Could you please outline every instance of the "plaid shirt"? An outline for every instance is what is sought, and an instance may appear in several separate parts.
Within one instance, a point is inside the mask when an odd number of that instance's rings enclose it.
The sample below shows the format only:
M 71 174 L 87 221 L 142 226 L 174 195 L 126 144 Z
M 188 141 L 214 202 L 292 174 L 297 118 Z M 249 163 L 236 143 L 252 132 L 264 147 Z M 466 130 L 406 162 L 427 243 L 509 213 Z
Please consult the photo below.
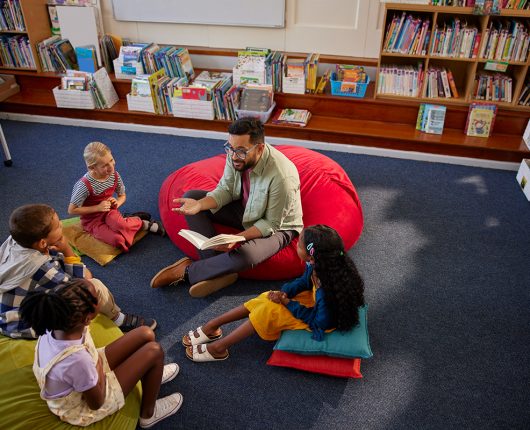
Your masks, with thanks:
M 64 255 L 61 253 L 51 253 L 50 259 L 41 266 L 32 277 L 27 279 L 19 286 L 6 292 L 0 294 L 0 333 L 13 338 L 24 338 L 33 339 L 37 337 L 29 325 L 20 320 L 20 315 L 19 308 L 22 301 L 28 292 L 41 289 L 50 289 L 55 287 L 74 278 L 84 278 L 84 264 L 80 263 L 67 264 L 64 260 Z

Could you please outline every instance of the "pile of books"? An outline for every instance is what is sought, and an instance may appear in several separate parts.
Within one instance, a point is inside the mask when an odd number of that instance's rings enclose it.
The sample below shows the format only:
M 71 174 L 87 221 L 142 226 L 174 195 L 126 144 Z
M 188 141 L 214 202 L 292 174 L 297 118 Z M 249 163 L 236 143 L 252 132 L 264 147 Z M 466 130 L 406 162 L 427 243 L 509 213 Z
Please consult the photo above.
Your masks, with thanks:
M 66 70 L 66 74 L 61 79 L 61 85 L 53 91 L 58 107 L 82 108 L 91 109 L 103 109 L 112 107 L 119 99 L 105 68 L 102 68 L 94 73 L 72 70 Z
M 5 31 L 26 31 L 24 20 L 19 0 L 3 0 L 0 9 L 0 30 Z
M 109 73 L 115 71 L 113 62 L 118 57 L 120 49 L 124 41 L 119 37 L 111 35 L 103 35 L 99 41 L 102 60 L 103 65 Z
M 512 20 L 503 24 L 500 20 L 493 28 L 493 22 L 490 22 L 490 26 L 484 30 L 484 40 L 480 52 L 480 58 L 502 61 L 506 61 L 525 62 L 527 58 L 529 50 L 529 30 L 528 25 L 516 20 Z
M 434 98 L 452 98 L 450 97 L 458 98 L 459 96 L 451 70 L 443 68 L 431 68 L 427 72 L 426 84 L 423 89 L 423 97 Z
M 305 71 L 306 81 L 305 85 L 306 89 L 306 93 L 315 94 L 317 87 L 317 83 L 318 61 L 321 54 L 315 53 L 310 53 L 307 57 L 305 63 Z
M 382 65 L 379 72 L 377 86 L 377 93 L 410 97 L 418 97 L 421 89 L 424 77 L 423 63 L 419 62 L 417 67 L 410 65 Z
M 278 110 L 271 120 L 272 123 L 277 124 L 294 126 L 305 127 L 307 124 L 312 114 L 308 110 L 298 109 L 291 109 L 287 108 L 287 109 Z
M 475 102 L 470 105 L 465 128 L 467 136 L 485 137 L 489 137 L 492 132 L 497 110 L 497 106 L 494 104 Z
M 416 126 L 416 129 L 422 132 L 434 134 L 442 134 L 444 125 L 446 110 L 446 106 L 428 104 L 422 103 L 419 109 Z
M 500 73 L 492 74 L 482 72 L 476 75 L 472 94 L 474 99 L 489 101 L 497 101 L 511 103 L 512 101 L 513 79 L 509 76 Z
M 400 16 L 395 13 L 386 31 L 385 40 L 383 47 L 383 52 L 417 55 L 426 55 L 429 44 L 431 31 L 430 30 L 430 22 L 427 18 L 424 22 L 420 17 L 414 17 L 403 12 Z
M 267 122 L 275 105 L 273 98 L 274 92 L 271 84 L 246 84 L 241 88 L 241 92 L 239 98 L 239 105 L 235 110 L 237 118 L 249 117 L 258 119 L 263 123 Z
M 214 114 L 217 119 L 229 119 L 226 107 L 224 101 L 224 97 L 227 92 L 232 86 L 233 78 L 232 73 L 226 72 L 220 72 L 202 71 L 193 81 L 191 85 L 187 89 L 183 89 L 183 98 L 213 101 Z
M 436 23 L 433 35 L 433 44 L 431 48 L 431 55 L 438 56 L 456 58 L 476 58 L 481 38 L 481 34 L 476 26 L 470 26 L 465 22 L 461 22 L 459 18 L 453 18 L 451 24 L 448 25 L 444 23 L 443 27 L 439 27 Z
M 525 106 L 529 106 L 530 104 L 530 81 L 527 81 L 525 84 L 524 88 L 523 88 L 519 97 L 518 104 L 519 105 Z
M 248 82 L 252 83 L 265 84 L 269 80 L 270 84 L 272 52 L 266 48 L 255 48 L 247 47 L 246 49 L 238 52 L 238 57 L 237 62 L 233 69 L 233 82 L 237 85 L 242 85 Z
M 76 54 L 74 49 L 68 39 L 63 39 L 57 35 L 46 39 L 37 44 L 37 50 L 43 71 L 54 71 L 64 73 L 68 70 L 78 70 L 79 68 Z
M 18 35 L 14 36 L 0 36 L 0 66 L 14 68 L 26 68 L 35 69 L 36 65 L 31 48 L 28 37 L 24 35 Z

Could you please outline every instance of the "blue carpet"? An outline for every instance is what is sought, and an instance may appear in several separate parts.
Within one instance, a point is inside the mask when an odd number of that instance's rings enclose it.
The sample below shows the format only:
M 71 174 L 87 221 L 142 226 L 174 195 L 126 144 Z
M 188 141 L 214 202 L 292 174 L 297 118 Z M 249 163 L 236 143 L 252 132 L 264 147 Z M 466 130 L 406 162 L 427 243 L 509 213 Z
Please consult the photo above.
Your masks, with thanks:
M 362 380 L 345 380 L 265 365 L 274 344 L 254 337 L 232 348 L 230 360 L 217 363 L 196 364 L 187 360 L 179 339 L 190 329 L 268 289 L 277 288 L 282 283 L 239 280 L 237 284 L 205 299 L 190 299 L 186 289 L 151 290 L 148 283 L 155 272 L 183 255 L 167 238 L 149 236 L 103 269 L 88 259 L 84 260 L 95 275 L 109 285 L 122 309 L 156 317 L 160 325 L 157 335 L 166 352 L 166 361 L 178 361 L 182 371 L 176 380 L 162 387 L 161 395 L 177 390 L 184 394 L 184 406 L 176 415 L 158 424 L 158 429 L 321 429 L 501 428 L 522 430 L 530 421 L 530 377 L 528 356 L 530 352 L 530 205 L 515 182 L 515 172 L 493 170 L 329 152 L 323 152 L 343 166 L 360 194 L 365 216 L 365 228 L 361 239 L 351 252 L 365 280 L 373 358 L 362 362 Z M 216 140 L 6 121 L 2 124 L 15 163 L 9 169 L 0 164 L 0 237 L 8 236 L 8 214 L 19 205 L 43 201 L 55 207 L 61 217 L 68 217 L 66 210 L 73 184 L 84 172 L 82 149 L 91 140 L 101 140 L 110 146 L 127 187 L 126 213 L 141 210 L 158 215 L 158 191 L 164 179 L 175 170 L 188 163 L 220 153 L 222 141 Z

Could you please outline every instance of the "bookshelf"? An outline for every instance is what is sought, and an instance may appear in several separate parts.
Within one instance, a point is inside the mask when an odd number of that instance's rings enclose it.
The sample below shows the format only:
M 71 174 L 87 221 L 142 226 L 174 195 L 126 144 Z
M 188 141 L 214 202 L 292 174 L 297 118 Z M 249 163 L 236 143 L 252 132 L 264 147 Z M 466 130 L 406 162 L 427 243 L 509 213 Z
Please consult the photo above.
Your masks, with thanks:
M 457 7 L 388 3 L 385 6 L 383 34 L 376 75 L 375 99 L 414 100 L 420 102 L 465 106 L 476 101 L 485 101 L 497 104 L 499 107 L 530 112 L 530 107 L 518 105 L 519 96 L 529 78 L 530 54 L 523 58 L 515 58 L 515 48 L 508 60 L 508 50 L 498 54 L 488 48 L 489 33 L 496 30 L 500 41 L 501 31 L 508 29 L 512 22 L 522 23 L 528 31 L 530 24 L 530 10 L 502 9 L 500 15 L 473 15 L 473 7 Z M 395 27 L 400 23 L 395 19 L 406 21 L 409 16 L 418 28 L 417 32 L 411 31 L 409 36 L 405 33 L 403 37 L 392 37 L 393 22 Z M 455 84 L 457 96 L 450 91 L 451 97 L 446 97 L 446 93 L 435 90 L 444 84 L 442 77 L 450 71 Z M 404 90 L 394 95 L 393 85 L 400 77 L 398 69 L 407 69 L 406 75 L 403 79 Z M 496 85 L 503 90 L 490 94 L 495 85 L 492 81 L 495 74 L 500 78 Z M 430 30 L 430 36 L 427 42 L 421 37 L 423 25 L 426 33 Z M 414 71 L 423 71 L 423 79 L 414 77 Z M 492 66 L 507 69 L 504 71 L 490 71 Z M 429 79 L 429 70 L 435 70 L 433 79 Z M 425 50 L 420 49 L 423 41 Z M 477 34 L 480 39 L 476 44 Z M 454 28 L 460 29 L 458 34 Z M 511 33 L 506 32 L 506 38 Z M 380 83 L 388 82 L 386 86 Z M 486 93 L 489 84 L 490 91 Z
M 25 27 L 25 31 L 5 30 L 0 31 L 0 36 L 26 36 L 29 41 L 29 46 L 31 50 L 36 67 L 16 67 L 0 65 L 0 71 L 7 70 L 22 70 L 40 72 L 41 68 L 36 49 L 36 44 L 46 38 L 51 36 L 50 24 L 47 6 L 47 0 L 19 0 L 24 21 Z

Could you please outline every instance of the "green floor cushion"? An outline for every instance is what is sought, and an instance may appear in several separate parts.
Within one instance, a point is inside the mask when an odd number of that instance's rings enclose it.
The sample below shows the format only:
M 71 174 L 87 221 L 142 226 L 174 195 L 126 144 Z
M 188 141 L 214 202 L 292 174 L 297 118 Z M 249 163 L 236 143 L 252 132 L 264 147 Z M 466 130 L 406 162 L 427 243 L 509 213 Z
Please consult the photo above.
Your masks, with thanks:
M 359 307 L 359 324 L 349 331 L 345 332 L 334 331 L 325 334 L 323 342 L 311 339 L 312 333 L 306 330 L 287 330 L 282 332 L 279 340 L 275 344 L 274 349 L 294 353 L 312 355 L 324 355 L 347 358 L 369 358 L 373 356 L 370 346 L 369 341 L 367 321 L 367 311 L 368 305 Z
M 86 255 L 102 266 L 107 264 L 123 252 L 120 248 L 116 248 L 97 239 L 83 230 L 79 217 L 66 219 L 61 221 L 63 226 L 63 233 L 72 247 L 74 248 L 78 255 Z M 134 239 L 133 244 L 143 238 L 147 233 L 147 231 L 138 231 Z
M 39 388 L 32 369 L 36 340 L 16 340 L 0 335 L 0 420 L 2 428 L 13 430 L 51 430 L 72 429 L 76 427 L 61 421 L 60 419 L 51 413 L 45 401 L 40 398 Z M 99 422 L 84 428 L 107 430 L 107 429 L 132 430 L 136 429 L 140 409 L 141 397 L 141 387 L 139 382 L 135 389 L 127 396 L 125 405 L 121 410 Z M 122 332 L 106 317 L 98 315 L 91 324 L 91 331 L 96 347 L 104 346 L 123 335 Z

